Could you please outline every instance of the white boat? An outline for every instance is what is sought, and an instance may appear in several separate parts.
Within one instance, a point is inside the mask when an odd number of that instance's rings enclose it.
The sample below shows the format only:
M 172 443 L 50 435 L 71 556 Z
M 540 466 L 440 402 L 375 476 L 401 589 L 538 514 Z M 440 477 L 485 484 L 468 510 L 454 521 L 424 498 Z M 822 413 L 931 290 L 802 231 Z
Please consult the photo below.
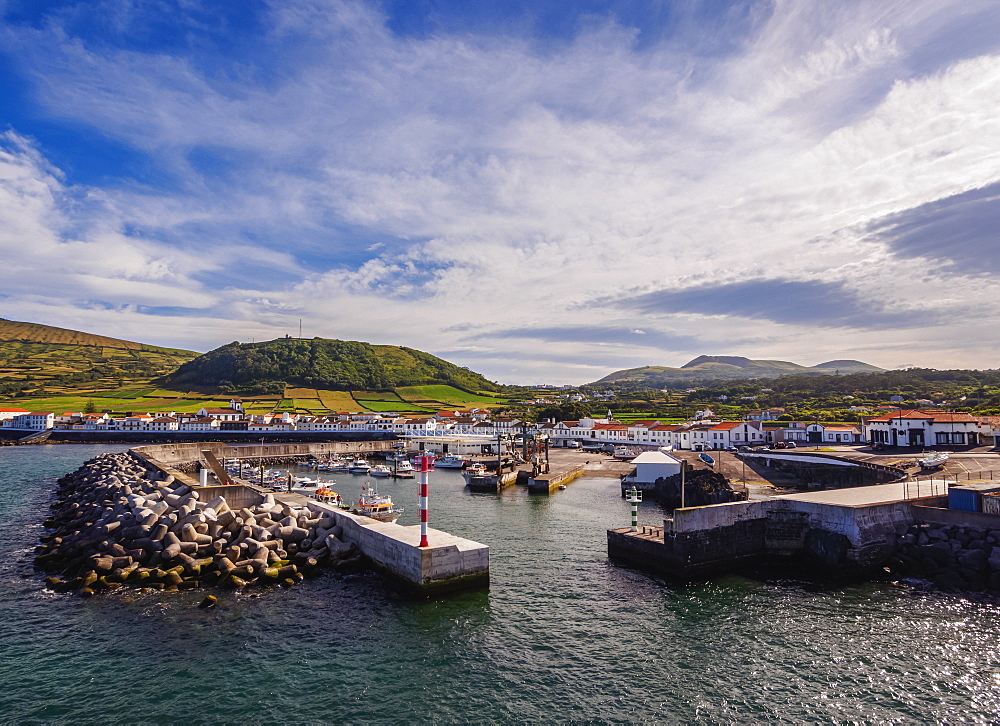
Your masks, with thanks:
M 292 478 L 293 484 L 303 487 L 310 487 L 320 485 L 324 483 L 323 480 L 306 477 L 293 476 Z
M 484 475 L 488 472 L 486 468 L 482 463 L 474 462 L 465 469 L 464 473 L 469 476 L 480 476 Z
M 348 470 L 352 473 L 367 473 L 371 467 L 368 461 L 361 459 L 355 459 L 350 465 Z
M 466 466 L 467 460 L 458 456 L 450 455 L 452 456 L 447 456 L 434 460 L 434 468 L 449 468 L 460 469 Z
M 330 463 L 327 469 L 332 472 L 348 472 L 352 462 L 346 459 L 337 459 Z
M 924 469 L 936 468 L 944 464 L 949 458 L 949 454 L 945 452 L 934 452 L 918 460 L 919 466 Z
M 393 472 L 390 466 L 384 464 L 380 464 L 372 467 L 368 472 L 370 476 L 377 477 L 388 477 L 392 476 Z
M 390 496 L 379 494 L 374 486 L 370 486 L 370 481 L 368 487 L 362 487 L 362 493 L 353 512 L 383 522 L 394 523 L 403 512 L 402 508 L 395 506 Z
M 404 460 L 394 462 L 394 467 L 393 475 L 397 478 L 414 478 L 414 468 L 410 462 L 404 459 Z

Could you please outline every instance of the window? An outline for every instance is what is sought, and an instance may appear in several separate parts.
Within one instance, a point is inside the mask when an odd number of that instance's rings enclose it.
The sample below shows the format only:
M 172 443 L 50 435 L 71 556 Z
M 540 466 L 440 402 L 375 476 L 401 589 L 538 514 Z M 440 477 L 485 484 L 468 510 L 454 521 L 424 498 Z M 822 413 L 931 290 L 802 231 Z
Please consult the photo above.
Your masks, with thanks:
M 947 444 L 949 437 L 947 433 L 943 432 L 936 432 L 936 443 L 940 445 Z
M 952 444 L 965 444 L 965 433 L 952 433 Z

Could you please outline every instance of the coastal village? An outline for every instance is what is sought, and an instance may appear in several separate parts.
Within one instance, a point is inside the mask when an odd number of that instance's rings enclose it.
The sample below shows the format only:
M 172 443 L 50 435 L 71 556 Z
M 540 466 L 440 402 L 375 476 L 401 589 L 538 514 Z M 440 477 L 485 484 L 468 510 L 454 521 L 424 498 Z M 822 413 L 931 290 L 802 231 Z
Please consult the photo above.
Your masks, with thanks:
M 493 416 L 488 409 L 445 410 L 417 418 L 389 412 L 344 412 L 318 416 L 292 413 L 252 414 L 245 411 L 241 399 L 234 396 L 227 407 L 204 407 L 194 413 L 146 412 L 119 415 L 76 412 L 60 414 L 0 406 L 0 428 L 30 432 L 50 431 L 127 432 L 247 432 L 262 436 L 300 432 L 323 432 L 331 434 L 389 434 L 402 437 L 456 436 L 494 438 L 499 435 L 529 432 L 546 436 L 551 446 L 578 447 L 601 444 L 632 446 L 641 449 L 669 448 L 692 451 L 719 450 L 758 446 L 790 448 L 806 445 L 867 445 L 915 448 L 1000 446 L 1000 417 L 934 410 L 895 409 L 862 420 L 859 425 L 797 421 L 776 421 L 783 410 L 750 411 L 737 421 L 720 420 L 708 409 L 697 412 L 692 420 L 670 424 L 654 419 L 624 423 L 615 419 L 609 410 L 603 418 L 586 417 L 578 420 L 533 422 L 506 416 Z

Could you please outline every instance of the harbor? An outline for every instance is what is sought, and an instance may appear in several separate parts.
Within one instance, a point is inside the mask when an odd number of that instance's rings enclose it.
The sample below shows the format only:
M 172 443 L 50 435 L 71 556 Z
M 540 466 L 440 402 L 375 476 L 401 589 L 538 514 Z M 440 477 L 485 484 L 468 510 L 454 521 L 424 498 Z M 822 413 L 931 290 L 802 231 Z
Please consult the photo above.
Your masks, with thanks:
M 1000 717 L 1000 698 L 978 685 L 996 669 L 995 624 L 1000 612 L 995 604 L 866 581 L 826 588 L 791 580 L 716 574 L 686 585 L 607 559 L 605 531 L 627 525 L 630 513 L 615 477 L 582 476 L 554 496 L 532 496 L 525 487 L 511 486 L 494 495 L 470 494 L 459 472 L 439 469 L 430 474 L 432 526 L 490 547 L 490 588 L 463 591 L 445 598 L 411 598 L 375 571 L 343 576 L 331 571 L 287 589 L 220 593 L 218 607 L 200 611 L 201 592 L 120 592 L 84 600 L 43 592 L 39 581 L 19 575 L 47 508 L 52 482 L 109 447 L 10 448 L 0 460 L 0 496 L 6 516 L 0 527 L 4 567 L 0 582 L 0 647 L 9 688 L 0 700 L 10 721 L 97 721 L 114 714 L 163 720 L 276 721 L 291 712 L 300 720 L 326 722 L 333 711 L 342 722 L 417 720 L 466 723 L 471 703 L 481 721 L 551 722 L 553 703 L 564 720 L 758 722 L 800 715 L 803 720 L 936 721 L 964 711 L 973 699 L 978 713 Z M 205 682 L 225 682 L 250 674 L 265 683 L 296 683 L 293 689 L 277 688 L 263 704 L 227 689 L 205 689 Z M 379 482 L 406 509 L 399 524 L 417 525 L 417 486 L 411 479 Z M 640 522 L 661 522 L 670 513 L 652 502 L 641 503 Z M 937 691 L 942 662 L 968 675 Z M 337 485 L 344 495 L 355 494 L 366 478 L 337 475 Z M 844 642 L 852 642 L 850 668 L 843 664 Z M 364 689 L 391 683 L 374 699 Z M 158 673 L 156 686 L 142 687 L 151 671 Z M 843 691 L 837 699 L 827 698 L 832 683 Z M 900 675 L 886 680 L 886 668 Z

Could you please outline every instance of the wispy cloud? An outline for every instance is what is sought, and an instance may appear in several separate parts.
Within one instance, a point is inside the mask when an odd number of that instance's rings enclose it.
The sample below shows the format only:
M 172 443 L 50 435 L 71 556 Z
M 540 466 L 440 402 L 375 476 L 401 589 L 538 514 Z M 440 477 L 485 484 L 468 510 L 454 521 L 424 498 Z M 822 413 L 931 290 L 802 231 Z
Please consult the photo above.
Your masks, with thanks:
M 419 22 L 390 3 L 291 0 L 227 11 L 212 4 L 102 4 L 107 21 L 98 28 L 88 2 L 27 17 L 8 11 L 0 40 L 32 107 L 6 139 L 0 165 L 0 246 L 17 276 L 5 299 L 8 315 L 106 330 L 101 321 L 191 348 L 289 331 L 304 317 L 315 334 L 406 344 L 488 363 L 487 373 L 508 378 L 588 379 L 561 359 L 568 344 L 577 360 L 606 360 L 600 344 L 612 341 L 640 364 L 681 364 L 681 359 L 648 360 L 650 354 L 740 353 L 756 357 L 862 357 L 891 368 L 918 331 L 927 364 L 951 365 L 961 326 L 936 324 L 965 312 L 969 293 L 986 285 L 972 259 L 996 213 L 991 194 L 1000 178 L 1000 38 L 975 30 L 997 20 L 996 3 L 979 0 L 883 2 L 738 2 L 712 13 L 699 3 L 551 20 L 518 5 L 496 24 L 469 16 Z M 77 128 L 144 158 L 142 175 L 126 164 L 97 180 L 68 162 L 55 169 L 50 157 L 85 162 L 86 154 L 62 143 Z M 536 360 L 517 365 L 518 339 L 537 341 Z M 183 325 L 143 309 L 190 309 Z M 1000 308 L 988 302 L 976 308 L 980 320 L 1000 322 Z M 985 364 L 988 353 L 967 349 L 968 364 Z M 473 352 L 462 324 L 482 333 Z M 925 259 L 951 261 L 928 271 Z M 830 338 L 828 328 L 857 330 Z

